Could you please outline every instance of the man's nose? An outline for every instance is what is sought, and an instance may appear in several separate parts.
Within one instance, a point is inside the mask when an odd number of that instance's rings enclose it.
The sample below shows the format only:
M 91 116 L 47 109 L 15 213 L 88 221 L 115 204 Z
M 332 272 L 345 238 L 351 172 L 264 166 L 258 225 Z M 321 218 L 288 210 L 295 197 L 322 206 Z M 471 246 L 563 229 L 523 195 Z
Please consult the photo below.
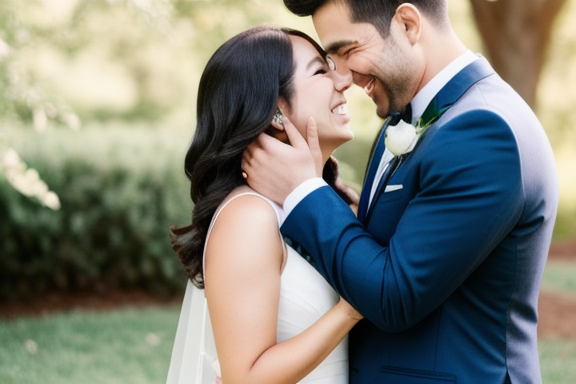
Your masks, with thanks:
M 334 82 L 335 89 L 340 92 L 343 92 L 352 86 L 352 72 L 346 67 L 341 66 L 336 68 L 332 73 L 332 77 Z

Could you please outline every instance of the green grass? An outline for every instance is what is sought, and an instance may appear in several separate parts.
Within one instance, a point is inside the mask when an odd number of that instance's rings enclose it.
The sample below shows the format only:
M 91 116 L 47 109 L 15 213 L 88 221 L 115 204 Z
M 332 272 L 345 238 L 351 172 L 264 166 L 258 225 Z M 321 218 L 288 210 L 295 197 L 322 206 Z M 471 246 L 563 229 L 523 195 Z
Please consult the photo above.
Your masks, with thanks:
M 576 293 L 576 262 L 560 261 L 549 261 L 545 268 L 542 284 L 542 289 L 560 292 Z
M 23 318 L 12 321 L 0 320 L 0 383 L 5 384 L 73 384 L 117 384 L 155 384 L 165 382 L 179 314 L 179 308 L 153 307 L 145 309 L 130 308 L 104 312 L 75 311 L 67 313 L 57 313 L 35 318 Z M 576 340 L 563 340 L 541 339 L 539 345 L 543 381 L 547 384 L 573 384 L 576 374 Z M 576 263 L 555 261 L 547 263 L 542 288 L 562 292 L 576 293 Z
M 543 381 L 546 384 L 573 384 L 576 377 L 576 340 L 565 340 L 539 339 L 539 349 L 540 359 Z M 576 263 L 565 261 L 549 261 L 545 268 L 542 284 L 542 289 L 549 291 L 576 294 Z
M 62 313 L 36 318 L 25 318 L 14 321 L 0 320 L 0 383 L 7 384 L 65 384 L 70 383 L 105 384 L 140 384 L 165 382 L 168 369 L 179 313 L 178 308 L 151 308 L 149 309 L 126 309 L 100 313 L 81 311 Z
M 575 382 L 576 374 L 576 340 L 539 340 L 539 350 L 542 375 L 544 384 L 572 384 Z

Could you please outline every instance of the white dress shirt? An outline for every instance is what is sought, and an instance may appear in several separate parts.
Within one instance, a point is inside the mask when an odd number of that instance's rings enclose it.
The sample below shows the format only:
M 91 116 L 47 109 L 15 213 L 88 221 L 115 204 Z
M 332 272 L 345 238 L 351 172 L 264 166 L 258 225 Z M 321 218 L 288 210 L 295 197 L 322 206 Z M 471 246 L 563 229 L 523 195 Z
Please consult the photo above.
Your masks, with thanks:
M 411 101 L 412 113 L 412 119 L 411 123 L 414 124 L 422 115 L 428 105 L 437 93 L 458 73 L 468 65 L 480 57 L 468 50 L 445 67 L 421 89 Z M 322 178 L 314 178 L 304 182 L 294 189 L 286 199 L 283 206 L 286 218 L 300 201 L 310 193 L 323 186 L 327 185 Z M 379 165 L 372 187 L 370 196 L 369 207 L 382 175 L 388 166 L 390 161 L 393 157 L 392 153 L 386 148 Z

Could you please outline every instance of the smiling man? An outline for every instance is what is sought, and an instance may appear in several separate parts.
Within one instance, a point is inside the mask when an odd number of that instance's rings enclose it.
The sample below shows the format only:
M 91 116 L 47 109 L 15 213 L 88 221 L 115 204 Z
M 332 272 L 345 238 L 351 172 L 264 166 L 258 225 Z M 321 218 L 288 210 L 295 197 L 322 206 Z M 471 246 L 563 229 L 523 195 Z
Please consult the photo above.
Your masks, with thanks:
M 350 383 L 541 383 L 537 345 L 537 307 L 539 287 L 551 239 L 558 201 L 558 184 L 553 155 L 547 137 L 533 112 L 515 91 L 498 76 L 485 59 L 467 50 L 450 26 L 446 0 L 393 1 L 387 0 L 284 0 L 288 9 L 299 16 L 311 16 L 322 44 L 334 62 L 337 72 L 350 77 L 374 102 L 378 116 L 386 119 L 368 167 L 357 219 L 337 195 L 320 180 L 314 168 L 314 131 L 309 132 L 309 146 L 300 144 L 292 129 L 291 148 L 264 135 L 246 151 L 242 165 L 251 187 L 283 205 L 287 216 L 280 230 L 310 254 L 316 268 L 337 291 L 366 317 L 350 333 Z M 396 157 L 384 146 L 385 129 L 397 123 L 394 112 L 403 112 L 403 119 L 416 126 L 417 144 Z M 278 181 L 274 186 L 264 182 L 272 177 Z

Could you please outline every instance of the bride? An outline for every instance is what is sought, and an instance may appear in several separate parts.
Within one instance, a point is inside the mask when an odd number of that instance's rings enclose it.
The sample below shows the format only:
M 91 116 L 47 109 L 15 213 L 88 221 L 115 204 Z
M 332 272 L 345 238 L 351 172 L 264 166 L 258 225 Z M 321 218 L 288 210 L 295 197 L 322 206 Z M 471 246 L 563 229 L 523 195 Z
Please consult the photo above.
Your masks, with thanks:
M 310 37 L 298 31 L 257 26 L 234 37 L 222 45 L 209 61 L 200 80 L 197 105 L 197 127 L 185 160 L 185 171 L 191 182 L 191 197 L 195 205 L 192 214 L 192 224 L 171 228 L 172 246 L 184 266 L 189 278 L 177 332 L 167 383 L 214 383 L 216 379 L 226 383 L 288 383 L 343 384 L 348 382 L 347 334 L 362 316 L 337 294 L 311 265 L 282 239 L 279 229 L 283 214 L 281 208 L 249 188 L 245 180 L 250 177 L 239 168 L 245 148 L 263 131 L 295 146 L 305 144 L 303 136 L 313 140 L 317 136 L 322 155 L 318 167 L 324 166 L 324 178 L 351 204 L 356 198 L 343 187 L 336 188 L 337 168 L 331 154 L 340 145 L 352 139 L 344 92 L 351 84 L 351 78 L 338 74 L 332 61 Z

